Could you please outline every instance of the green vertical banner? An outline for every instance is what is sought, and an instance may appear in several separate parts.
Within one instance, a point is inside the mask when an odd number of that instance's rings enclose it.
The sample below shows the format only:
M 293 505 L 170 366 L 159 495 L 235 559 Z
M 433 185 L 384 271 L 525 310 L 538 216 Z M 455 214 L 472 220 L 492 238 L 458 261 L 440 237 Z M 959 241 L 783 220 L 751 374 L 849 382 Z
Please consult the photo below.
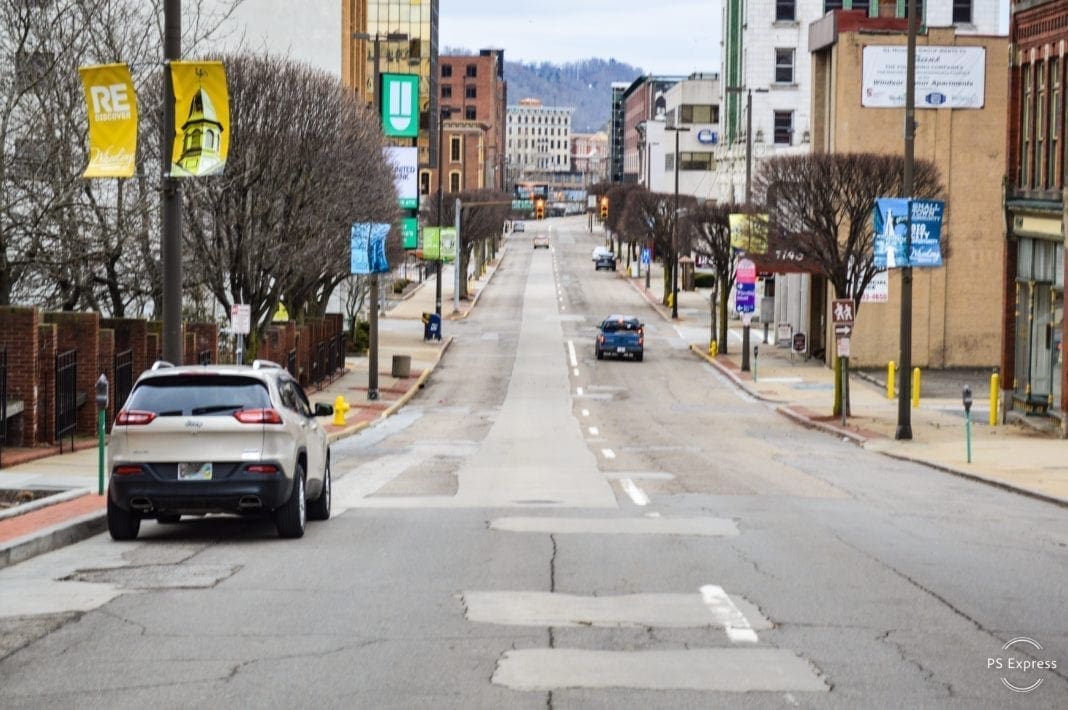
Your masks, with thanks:
M 381 75 L 381 98 L 382 124 L 385 136 L 393 137 L 417 137 L 419 132 L 419 74 L 402 74 L 386 73 Z
M 441 227 L 423 227 L 423 240 L 422 259 L 429 261 L 439 261 L 441 252 L 440 249 Z
M 407 250 L 416 249 L 418 246 L 418 217 L 407 217 L 400 220 L 400 227 L 402 238 L 402 247 Z

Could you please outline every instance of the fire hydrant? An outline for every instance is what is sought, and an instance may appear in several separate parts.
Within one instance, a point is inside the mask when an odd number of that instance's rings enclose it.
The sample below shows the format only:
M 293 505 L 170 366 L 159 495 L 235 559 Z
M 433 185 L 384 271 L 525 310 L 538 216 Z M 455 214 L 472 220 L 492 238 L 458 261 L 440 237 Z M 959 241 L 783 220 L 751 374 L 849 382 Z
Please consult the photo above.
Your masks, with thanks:
M 334 403 L 334 412 L 333 425 L 338 426 L 345 426 L 345 416 L 350 407 L 350 406 L 342 395 L 338 395 Z

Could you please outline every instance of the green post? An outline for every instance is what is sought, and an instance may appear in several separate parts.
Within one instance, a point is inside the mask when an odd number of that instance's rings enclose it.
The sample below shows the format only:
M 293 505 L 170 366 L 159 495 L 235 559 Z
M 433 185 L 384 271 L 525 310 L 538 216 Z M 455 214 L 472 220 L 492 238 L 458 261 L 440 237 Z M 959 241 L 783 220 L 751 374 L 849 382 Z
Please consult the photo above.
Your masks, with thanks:
M 98 410 L 98 495 L 103 495 L 104 491 L 105 471 L 105 445 L 106 411 L 108 400 L 109 385 L 105 375 L 101 374 L 95 386 L 95 398 Z
M 100 409 L 98 413 L 98 423 L 97 427 L 98 439 L 98 495 L 103 495 L 104 489 L 105 431 L 105 420 L 106 414 L 104 409 Z

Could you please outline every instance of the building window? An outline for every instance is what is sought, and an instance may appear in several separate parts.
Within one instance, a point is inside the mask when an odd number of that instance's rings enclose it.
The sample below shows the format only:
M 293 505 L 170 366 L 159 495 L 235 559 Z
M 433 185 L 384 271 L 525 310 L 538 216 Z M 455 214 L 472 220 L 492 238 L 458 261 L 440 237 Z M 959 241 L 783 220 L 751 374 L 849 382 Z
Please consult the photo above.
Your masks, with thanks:
M 468 64 L 466 67 L 466 77 L 473 78 L 477 77 L 477 65 L 473 64 Z
M 952 22 L 957 23 L 968 24 L 972 23 L 972 0 L 953 0 L 952 11 Z
M 452 99 L 452 85 L 442 85 L 441 90 L 441 97 L 444 99 Z
M 454 162 L 458 162 L 461 160 L 462 142 L 461 138 L 455 136 L 450 138 L 450 161 Z
M 1062 174 L 1061 159 L 1059 148 L 1061 144 L 1060 132 L 1062 109 L 1062 62 L 1057 58 L 1052 58 L 1050 69 L 1051 96 L 1049 123 L 1050 128 L 1049 155 L 1048 163 L 1049 169 L 1047 184 L 1052 188 L 1061 188 L 1063 184 L 1058 177 Z
M 825 0 L 824 7 L 824 14 L 837 10 L 844 9 L 844 4 L 843 0 Z
M 775 71 L 775 82 L 781 84 L 792 84 L 794 81 L 794 59 L 795 51 L 791 48 L 777 48 L 775 51 L 776 62 Z
M 793 111 L 774 111 L 774 143 L 778 145 L 792 145 L 793 121 Z
M 683 104 L 680 108 L 680 122 L 683 124 L 703 124 L 718 123 L 719 119 L 718 105 L 697 105 Z
M 420 195 L 428 195 L 430 192 L 430 186 L 431 172 L 428 170 L 422 170 L 419 177 L 420 191 Z
M 476 115 L 477 111 L 475 106 L 466 106 L 465 109 L 465 120 L 476 120 L 477 116 Z
M 477 87 L 473 85 L 465 86 L 465 98 L 469 99 L 473 99 L 477 98 Z
M 443 64 L 441 67 L 441 78 L 448 78 L 452 76 L 452 66 L 448 64 Z
M 1021 158 L 1019 182 L 1020 187 L 1026 188 L 1031 186 L 1032 159 L 1031 148 L 1031 138 L 1033 107 L 1033 99 L 1031 71 L 1032 65 L 1026 64 L 1022 68 L 1022 82 L 1021 139 Z
M 1035 165 L 1036 169 L 1035 186 L 1039 188 L 1045 188 L 1046 162 L 1046 137 L 1047 106 L 1046 75 L 1047 63 L 1041 61 L 1037 63 L 1035 75 L 1036 79 L 1037 99 L 1035 109 Z
M 787 21 L 791 22 L 796 20 L 796 0 L 776 0 L 776 21 Z
M 923 23 L 924 13 L 923 0 L 916 0 L 916 11 L 918 20 L 918 24 L 922 25 Z M 908 18 L 908 5 L 909 4 L 905 3 L 904 8 L 904 16 Z
M 852 10 L 856 10 L 863 11 L 866 15 L 870 15 L 870 0 L 853 0 L 851 7 Z
M 451 171 L 449 175 L 449 192 L 455 193 L 461 191 L 461 173 L 458 171 Z
M 686 151 L 679 154 L 679 171 L 709 171 L 713 170 L 715 163 L 712 152 L 704 152 Z

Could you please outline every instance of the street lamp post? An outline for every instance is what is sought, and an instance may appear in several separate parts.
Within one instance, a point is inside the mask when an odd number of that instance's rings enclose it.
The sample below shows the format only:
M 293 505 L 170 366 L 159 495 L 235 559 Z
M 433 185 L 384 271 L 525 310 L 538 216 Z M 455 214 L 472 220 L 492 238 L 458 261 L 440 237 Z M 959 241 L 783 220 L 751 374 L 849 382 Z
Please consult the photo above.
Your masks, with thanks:
M 444 165 L 443 139 L 444 133 L 444 121 L 451 113 L 450 109 L 442 107 L 439 113 L 438 140 L 438 173 L 437 196 L 437 223 L 440 231 L 443 222 L 443 199 Z M 442 310 L 442 292 L 441 271 L 443 262 L 440 250 L 440 233 L 439 235 L 439 256 L 436 267 L 435 304 L 435 312 L 440 318 Z
M 678 292 L 679 270 L 679 255 L 678 232 L 679 208 L 679 133 L 691 131 L 689 127 L 675 126 L 667 126 L 664 130 L 673 132 L 675 136 L 674 177 L 674 214 L 672 226 L 672 319 L 678 319 Z
M 897 423 L 895 440 L 912 440 L 910 403 L 911 397 L 911 383 L 910 379 L 912 339 L 912 268 L 909 261 L 911 257 L 911 203 L 913 188 L 915 121 L 915 65 L 917 26 L 918 22 L 916 0 L 907 0 L 908 25 L 907 30 L 903 183 L 904 196 L 907 200 L 906 243 L 906 266 L 901 269 L 900 356 L 900 380 Z
M 167 69 L 164 73 L 163 92 L 163 113 L 161 151 L 161 255 L 162 277 L 162 318 L 163 322 L 162 345 L 163 359 L 177 365 L 182 364 L 183 358 L 182 337 L 182 295 L 181 190 L 180 181 L 170 175 L 171 155 L 175 134 L 175 111 L 171 73 Z M 167 61 L 181 59 L 181 0 L 167 0 L 164 4 L 164 56 Z
M 726 92 L 731 93 L 746 92 L 746 127 L 745 136 L 746 142 L 745 163 L 746 167 L 745 182 L 745 205 L 747 214 L 751 211 L 752 193 L 752 146 L 753 142 L 752 133 L 752 95 L 754 91 L 761 93 L 766 93 L 770 90 L 766 88 L 727 87 Z M 743 315 L 743 338 L 740 371 L 746 372 L 750 371 L 750 326 L 747 319 Z
M 377 273 L 370 273 L 368 353 L 368 399 L 373 401 L 379 399 L 378 374 L 378 345 L 379 277 Z M 391 42 L 408 40 L 408 35 L 404 33 L 389 33 L 385 35 L 358 32 L 351 34 L 352 38 L 373 42 L 373 85 L 374 107 L 380 123 L 382 104 L 380 69 L 380 45 L 382 40 Z

